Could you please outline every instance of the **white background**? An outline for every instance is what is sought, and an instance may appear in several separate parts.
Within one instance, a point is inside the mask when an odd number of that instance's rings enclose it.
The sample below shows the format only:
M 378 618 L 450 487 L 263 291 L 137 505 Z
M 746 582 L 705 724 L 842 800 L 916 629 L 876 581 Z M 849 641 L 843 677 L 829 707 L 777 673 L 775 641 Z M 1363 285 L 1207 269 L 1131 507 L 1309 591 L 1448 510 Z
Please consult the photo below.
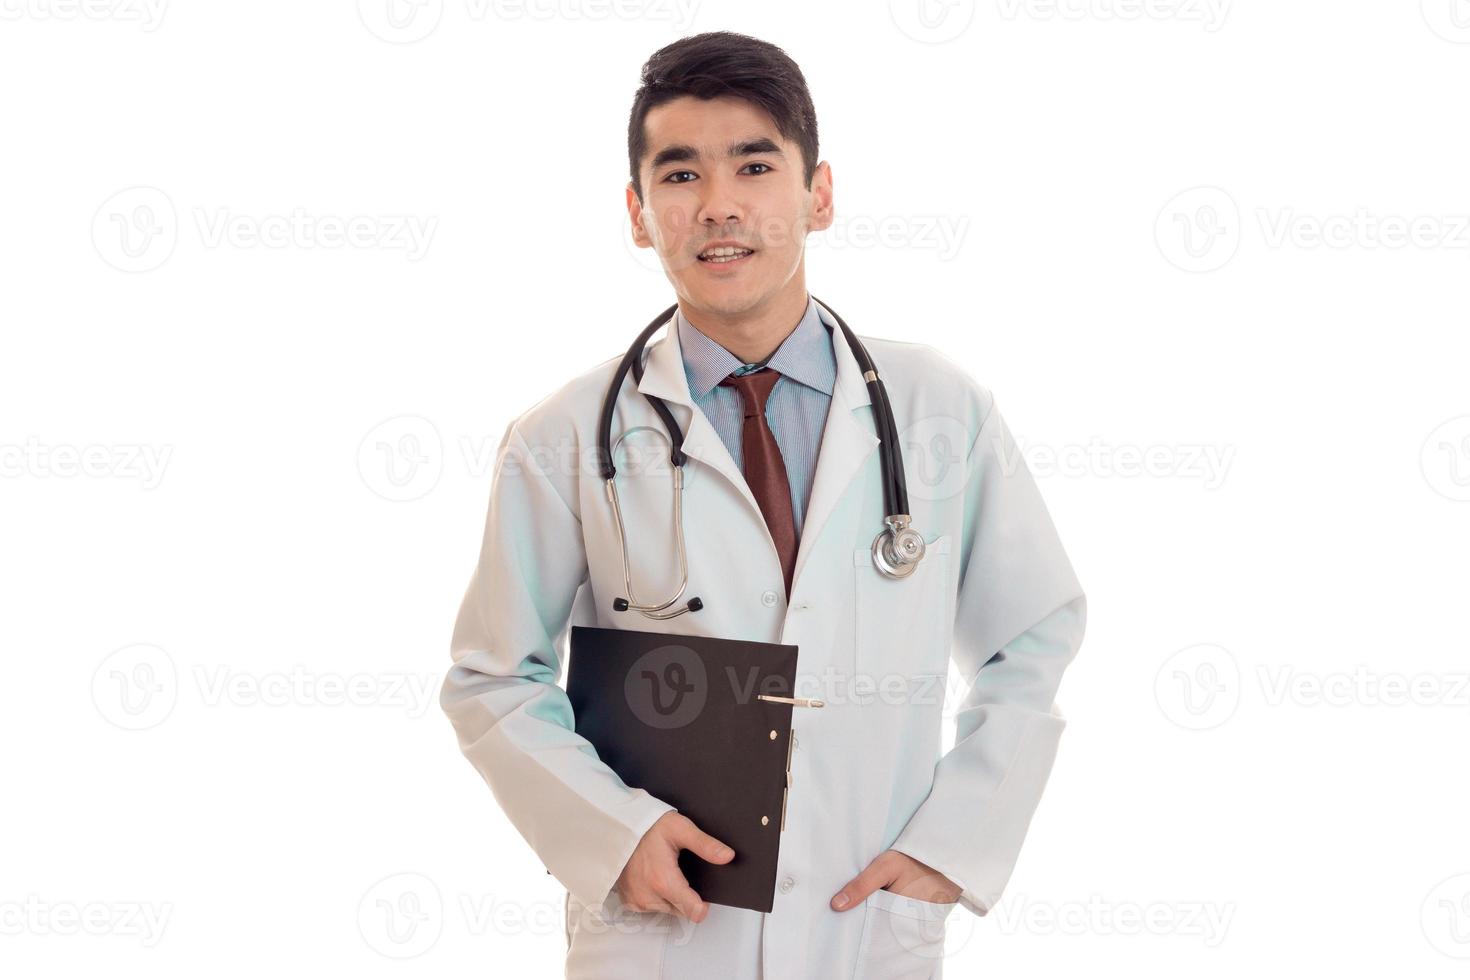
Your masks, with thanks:
M 807 73 L 835 180 L 837 227 L 808 242 L 809 286 L 863 334 L 933 343 L 991 389 L 1031 463 L 1090 600 L 1088 635 L 1059 697 L 1070 729 L 1006 899 L 983 920 L 958 910 L 949 921 L 953 976 L 1241 977 L 1328 973 L 1460 977 L 1470 956 L 1465 605 L 1470 527 L 1470 395 L 1467 334 L 1470 5 L 1464 1 L 940 0 L 821 4 L 429 0 L 393 27 L 386 4 L 0 0 L 3 324 L 0 404 L 0 604 L 4 635 L 0 970 L 8 976 L 198 977 L 323 972 L 361 977 L 560 976 L 563 890 L 505 820 L 436 706 L 452 622 L 478 549 L 494 449 L 510 418 L 625 345 L 673 295 L 655 264 L 627 244 L 625 125 L 641 61 L 677 36 L 723 27 L 780 43 Z

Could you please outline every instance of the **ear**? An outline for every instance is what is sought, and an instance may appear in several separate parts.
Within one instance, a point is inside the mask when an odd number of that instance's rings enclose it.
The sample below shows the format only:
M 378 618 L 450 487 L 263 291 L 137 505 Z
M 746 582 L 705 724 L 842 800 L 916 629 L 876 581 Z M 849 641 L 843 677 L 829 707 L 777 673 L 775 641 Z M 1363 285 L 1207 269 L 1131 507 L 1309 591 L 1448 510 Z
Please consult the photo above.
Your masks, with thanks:
M 823 160 L 816 167 L 813 174 L 811 190 L 812 203 L 809 231 L 821 231 L 830 227 L 834 219 L 832 176 L 830 164 Z
M 651 239 L 644 228 L 642 216 L 643 209 L 631 180 L 627 185 L 625 193 L 627 207 L 630 220 L 633 240 L 638 247 L 645 248 L 652 247 Z

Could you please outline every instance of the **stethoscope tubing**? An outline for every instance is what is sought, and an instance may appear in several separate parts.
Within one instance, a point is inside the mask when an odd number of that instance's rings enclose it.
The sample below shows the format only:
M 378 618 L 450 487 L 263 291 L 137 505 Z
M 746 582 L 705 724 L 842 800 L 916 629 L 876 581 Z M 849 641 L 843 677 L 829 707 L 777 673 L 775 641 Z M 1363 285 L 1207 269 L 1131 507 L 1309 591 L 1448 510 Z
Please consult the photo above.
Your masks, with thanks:
M 856 335 L 836 311 L 813 296 L 815 300 L 836 319 L 864 375 L 872 403 L 879 444 L 886 515 L 905 515 L 909 514 L 905 480 L 897 431 L 893 421 L 893 412 L 885 387 L 870 356 Z
M 677 311 L 677 302 L 658 315 L 640 333 L 624 356 L 610 384 L 601 409 L 598 447 L 600 475 L 605 480 L 612 480 L 616 471 L 612 460 L 611 433 L 612 418 L 617 396 L 630 369 L 634 371 L 635 383 L 641 383 L 643 375 L 642 353 L 649 337 Z M 675 466 L 681 468 L 687 458 L 682 449 L 684 434 L 665 402 L 660 398 L 644 392 L 645 397 L 664 423 L 670 438 L 671 448 L 670 461 Z
M 670 322 L 678 308 L 677 303 L 664 310 L 641 331 L 620 362 L 606 392 L 600 412 L 598 439 L 599 469 L 613 513 L 622 557 L 624 583 L 628 596 L 614 598 L 613 611 L 636 611 L 649 618 L 663 621 L 704 607 L 697 595 L 676 610 L 666 611 L 683 595 L 688 584 L 688 564 L 682 524 L 683 465 L 688 459 L 682 448 L 685 435 L 665 402 L 657 396 L 642 392 L 662 421 L 669 437 L 674 491 L 674 520 L 681 581 L 673 596 L 661 603 L 640 603 L 633 590 L 626 534 L 617 493 L 611 431 L 616 399 L 630 370 L 637 384 L 643 381 L 643 356 L 648 339 L 661 326 Z M 884 529 L 873 542 L 873 559 L 880 572 L 893 579 L 910 575 L 924 554 L 923 537 L 911 527 L 901 451 L 888 393 L 867 350 L 840 315 L 813 296 L 813 300 L 834 317 L 861 371 L 868 389 L 877 437 L 885 508 Z

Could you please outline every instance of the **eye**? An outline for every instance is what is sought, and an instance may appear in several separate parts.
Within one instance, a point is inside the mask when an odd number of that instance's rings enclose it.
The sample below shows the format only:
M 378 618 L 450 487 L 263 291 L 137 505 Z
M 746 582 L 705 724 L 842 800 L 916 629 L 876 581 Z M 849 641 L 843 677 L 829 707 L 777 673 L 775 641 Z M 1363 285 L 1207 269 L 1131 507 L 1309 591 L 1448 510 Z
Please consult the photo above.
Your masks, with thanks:
M 664 182 L 681 183 L 689 182 L 682 180 L 675 180 L 674 178 L 684 175 L 694 176 L 691 171 L 683 170 L 685 171 L 677 171 L 670 174 L 664 179 Z
M 751 167 L 760 167 L 765 168 L 762 173 L 770 171 L 772 168 L 767 164 L 758 162 L 754 162 L 747 165 L 747 170 Z

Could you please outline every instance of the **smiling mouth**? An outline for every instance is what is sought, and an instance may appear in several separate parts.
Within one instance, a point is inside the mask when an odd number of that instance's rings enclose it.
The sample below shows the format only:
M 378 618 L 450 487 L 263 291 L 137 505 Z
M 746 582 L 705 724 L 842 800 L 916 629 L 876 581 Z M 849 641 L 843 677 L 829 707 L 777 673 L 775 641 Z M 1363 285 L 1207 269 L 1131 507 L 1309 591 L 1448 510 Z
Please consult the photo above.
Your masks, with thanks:
M 700 262 L 713 265 L 726 265 L 740 262 L 754 254 L 754 250 L 740 247 L 723 247 L 707 250 L 696 257 Z

